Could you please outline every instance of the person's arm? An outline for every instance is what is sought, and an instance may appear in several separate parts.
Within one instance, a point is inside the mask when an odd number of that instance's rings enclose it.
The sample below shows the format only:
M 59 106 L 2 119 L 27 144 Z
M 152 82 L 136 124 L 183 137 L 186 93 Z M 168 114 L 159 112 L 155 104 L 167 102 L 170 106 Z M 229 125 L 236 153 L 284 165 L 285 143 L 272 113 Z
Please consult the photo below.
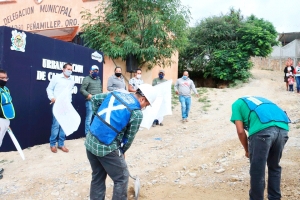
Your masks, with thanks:
M 100 93 L 102 94 L 97 94 L 92 96 L 91 100 L 92 104 L 92 110 L 94 114 L 96 114 L 98 109 L 106 97 L 107 97 L 108 93 Z
M 178 86 L 179 84 L 178 79 L 174 85 L 174 89 L 176 94 L 179 94 L 178 90 Z
M 287 67 L 284 68 L 284 73 L 287 73 Z
M 110 91 L 114 91 L 115 89 L 115 87 L 113 87 L 113 77 L 111 77 L 113 76 L 109 77 L 107 85 L 107 90 Z
M 152 83 L 152 87 L 153 86 L 157 85 L 156 79 L 153 79 Z
M 128 87 L 128 91 L 131 92 L 136 92 L 136 91 L 133 87 L 133 86 L 129 84 Z
M 82 84 L 80 88 L 80 92 L 86 99 L 90 99 L 92 95 L 87 91 L 87 89 L 89 85 L 88 77 L 85 77 L 82 82 Z
M 48 98 L 51 102 L 52 103 L 54 103 L 55 102 L 54 91 L 56 83 L 56 80 L 54 76 L 50 81 L 48 87 L 46 89 L 47 94 Z
M 244 129 L 244 126 L 242 121 L 236 120 L 235 123 L 236 128 L 239 139 L 241 143 L 244 148 L 245 152 L 245 156 L 249 158 L 248 149 L 248 144 L 247 135 Z
M 194 82 L 191 80 L 191 85 L 190 86 L 193 91 L 196 95 L 198 97 L 199 96 L 197 90 L 196 90 Z
M 143 118 L 143 115 L 141 111 L 139 110 L 135 110 L 133 111 L 128 124 L 127 123 L 127 128 L 124 134 L 122 141 L 124 144 L 122 148 L 123 153 L 125 153 L 130 147 L 138 131 Z

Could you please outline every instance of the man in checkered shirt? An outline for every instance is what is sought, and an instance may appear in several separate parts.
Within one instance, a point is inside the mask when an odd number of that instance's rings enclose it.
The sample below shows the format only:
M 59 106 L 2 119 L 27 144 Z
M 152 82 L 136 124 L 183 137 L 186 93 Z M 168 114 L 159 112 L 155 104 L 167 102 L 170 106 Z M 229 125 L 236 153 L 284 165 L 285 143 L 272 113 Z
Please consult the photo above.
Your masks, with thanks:
M 129 173 L 125 159 L 125 153 L 130 147 L 138 130 L 143 118 L 143 115 L 141 110 L 152 104 L 156 98 L 156 92 L 152 85 L 147 84 L 143 84 L 138 87 L 135 94 L 130 93 L 126 90 L 120 91 L 114 91 L 110 93 L 104 93 L 93 95 L 91 99 L 93 111 L 95 115 L 89 131 L 86 137 L 85 145 L 88 159 L 92 169 L 92 178 L 90 190 L 90 200 L 105 199 L 105 195 L 106 189 L 105 182 L 107 175 L 114 181 L 113 199 L 127 200 L 127 194 Z

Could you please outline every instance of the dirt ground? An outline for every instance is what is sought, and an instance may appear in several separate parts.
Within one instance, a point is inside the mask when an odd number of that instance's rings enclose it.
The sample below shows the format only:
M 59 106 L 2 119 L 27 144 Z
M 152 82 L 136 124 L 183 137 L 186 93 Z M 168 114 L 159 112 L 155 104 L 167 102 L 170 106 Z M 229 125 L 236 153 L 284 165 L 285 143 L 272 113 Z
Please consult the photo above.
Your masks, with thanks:
M 252 69 L 253 78 L 249 82 L 234 88 L 219 89 L 199 88 L 202 92 L 200 99 L 193 96 L 189 122 L 181 124 L 180 104 L 176 105 L 171 116 L 165 116 L 164 125 L 145 130 L 139 131 L 132 146 L 126 154 L 128 168 L 132 176 L 139 176 L 141 183 L 139 200 L 163 200 L 167 199 L 178 200 L 241 200 L 248 199 L 249 181 L 249 161 L 244 155 L 244 151 L 238 139 L 234 125 L 229 121 L 231 114 L 231 104 L 239 97 L 246 95 L 254 95 L 263 96 L 273 101 L 282 107 L 288 113 L 291 120 L 296 121 L 300 118 L 299 114 L 300 106 L 300 94 L 287 92 L 283 80 L 283 73 L 275 71 Z M 67 153 L 60 151 L 55 154 L 50 151 L 49 144 L 39 145 L 23 150 L 27 160 L 23 161 L 16 151 L 12 152 L 0 153 L 0 167 L 5 168 L 4 177 L 0 182 L 0 198 L 9 200 L 16 199 L 51 199 L 80 200 L 89 198 L 89 188 L 91 177 L 91 169 L 85 153 L 84 138 L 74 140 L 67 140 L 66 145 L 71 152 Z M 300 169 L 299 165 L 300 137 L 299 131 L 300 123 L 290 124 L 289 139 L 284 150 L 281 161 L 282 171 L 282 200 L 295 200 L 300 199 Z M 113 182 L 108 177 L 107 182 L 107 199 L 111 199 Z M 134 199 L 133 190 L 134 182 L 130 178 L 128 199 Z

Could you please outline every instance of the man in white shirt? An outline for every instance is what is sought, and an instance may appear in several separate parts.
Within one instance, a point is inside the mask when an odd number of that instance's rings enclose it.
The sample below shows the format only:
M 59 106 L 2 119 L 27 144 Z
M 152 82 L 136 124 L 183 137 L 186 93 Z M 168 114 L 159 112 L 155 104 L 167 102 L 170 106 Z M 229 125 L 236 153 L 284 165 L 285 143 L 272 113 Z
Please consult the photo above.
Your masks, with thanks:
M 51 102 L 50 104 L 54 104 L 56 100 L 56 99 L 59 95 L 67 92 L 69 95 L 70 101 L 72 101 L 72 89 L 75 83 L 72 78 L 71 80 L 72 68 L 72 64 L 68 63 L 66 63 L 63 67 L 63 72 L 53 77 L 52 78 L 46 90 L 47 92 L 48 97 Z M 66 136 L 58 121 L 56 119 L 54 115 L 53 114 L 53 119 L 52 123 L 50 141 L 50 148 L 53 153 L 57 153 L 56 142 L 58 142 L 58 149 L 60 149 L 64 152 L 68 152 L 69 150 L 65 147 L 64 143 Z
M 142 70 L 141 69 L 137 69 L 135 73 L 135 76 L 129 80 L 128 91 L 131 92 L 135 93 L 139 85 L 143 84 L 144 83 L 142 79 L 141 78 L 142 74 Z

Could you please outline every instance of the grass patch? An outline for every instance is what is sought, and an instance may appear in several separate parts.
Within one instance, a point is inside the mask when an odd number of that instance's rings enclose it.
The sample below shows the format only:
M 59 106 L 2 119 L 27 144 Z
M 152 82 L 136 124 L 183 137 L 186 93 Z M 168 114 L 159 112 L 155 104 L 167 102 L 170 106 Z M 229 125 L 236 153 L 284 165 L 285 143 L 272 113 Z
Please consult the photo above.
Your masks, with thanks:
M 210 102 L 211 102 L 205 94 L 206 92 L 207 94 L 208 90 L 207 88 L 200 88 L 197 90 L 200 96 L 198 100 L 198 102 L 203 103 L 202 107 L 201 107 L 203 111 L 208 111 L 208 108 L 211 107 Z M 212 91 L 211 87 L 210 90 Z
M 198 94 L 201 95 L 208 92 L 208 89 L 204 87 L 200 87 L 202 88 L 197 89 Z

